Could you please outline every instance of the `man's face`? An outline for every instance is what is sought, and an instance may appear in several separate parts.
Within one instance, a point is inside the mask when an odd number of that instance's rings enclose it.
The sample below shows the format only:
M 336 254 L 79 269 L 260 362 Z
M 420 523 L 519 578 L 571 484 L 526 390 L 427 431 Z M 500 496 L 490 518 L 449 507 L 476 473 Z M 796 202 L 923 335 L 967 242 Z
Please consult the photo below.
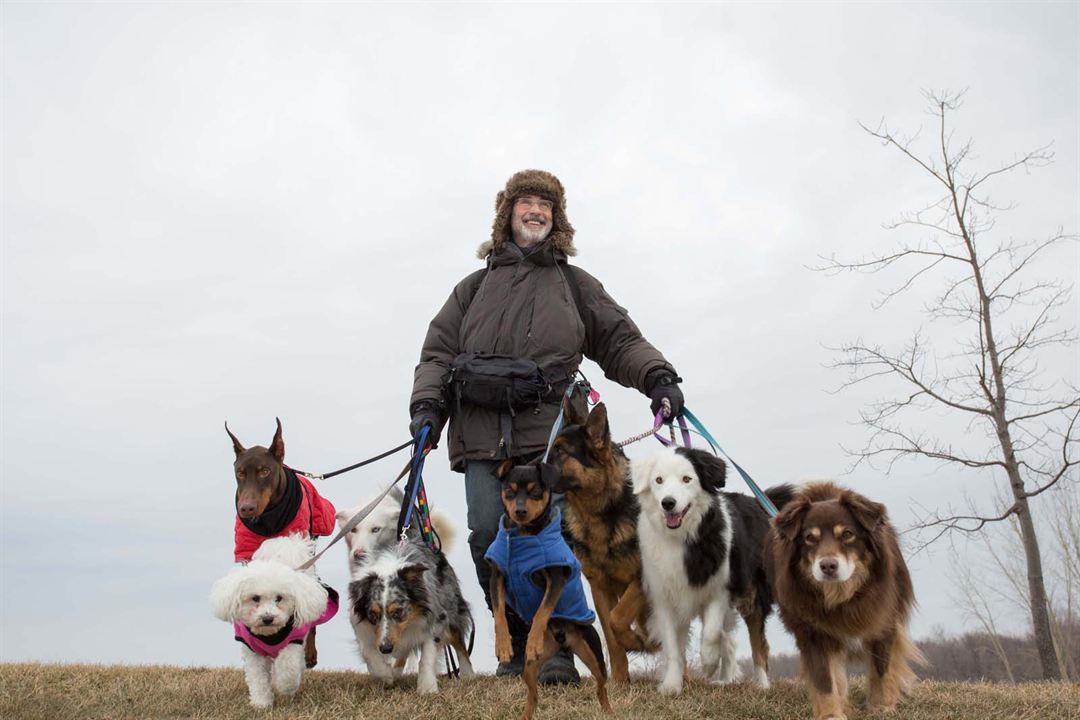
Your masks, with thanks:
M 536 195 L 526 195 L 516 199 L 513 209 L 511 226 L 514 243 L 522 247 L 528 247 L 545 239 L 551 231 L 553 203 Z

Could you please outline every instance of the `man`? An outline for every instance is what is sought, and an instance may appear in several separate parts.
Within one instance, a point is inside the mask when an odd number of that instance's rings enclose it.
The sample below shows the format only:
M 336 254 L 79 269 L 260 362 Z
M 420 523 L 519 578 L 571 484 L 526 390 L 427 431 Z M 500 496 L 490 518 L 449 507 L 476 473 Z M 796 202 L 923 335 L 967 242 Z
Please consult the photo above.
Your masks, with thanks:
M 684 404 L 677 374 L 660 352 L 647 342 L 628 315 L 590 274 L 567 264 L 567 257 L 577 254 L 573 244 L 574 230 L 567 218 L 564 187 L 554 175 L 540 170 L 524 170 L 513 175 L 496 198 L 496 214 L 490 239 L 480 246 L 478 254 L 487 266 L 461 280 L 429 326 L 416 370 L 410 405 L 412 436 L 428 425 L 434 442 L 446 420 L 450 419 L 449 450 L 452 470 L 464 472 L 470 545 L 478 579 L 490 608 L 490 569 L 483 556 L 496 535 L 503 510 L 499 480 L 493 474 L 500 458 L 529 460 L 543 454 L 564 393 L 584 355 L 596 362 L 610 379 L 650 396 L 654 414 L 667 398 L 676 417 Z M 523 407 L 483 404 L 446 391 L 452 362 L 465 353 L 495 354 L 534 361 L 554 388 Z M 578 682 L 572 656 L 566 653 L 554 656 L 540 671 L 540 683 Z M 515 657 L 499 666 L 497 675 L 521 674 L 528 627 L 519 619 L 509 618 Z M 584 414 L 586 399 L 577 391 L 570 397 Z

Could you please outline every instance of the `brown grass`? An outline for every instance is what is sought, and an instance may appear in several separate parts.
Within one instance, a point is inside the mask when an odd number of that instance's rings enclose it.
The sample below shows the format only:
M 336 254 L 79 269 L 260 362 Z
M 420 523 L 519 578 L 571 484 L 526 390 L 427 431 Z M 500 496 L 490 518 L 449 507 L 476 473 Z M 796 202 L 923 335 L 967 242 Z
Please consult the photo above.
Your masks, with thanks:
M 523 704 L 525 691 L 520 681 L 485 676 L 470 682 L 440 680 L 440 693 L 432 698 L 415 695 L 415 677 L 407 677 L 390 690 L 375 686 L 363 672 L 312 671 L 306 674 L 299 695 L 269 711 L 255 711 L 248 706 L 246 686 L 240 669 L 178 668 L 174 667 L 5 664 L 0 665 L 0 718 L 7 720 L 42 720 L 254 718 L 265 720 L 409 719 L 456 720 L 516 718 Z M 767 694 L 747 685 L 722 687 L 693 681 L 677 699 L 659 696 L 651 681 L 640 680 L 627 687 L 612 687 L 613 716 L 600 713 L 591 681 L 580 688 L 552 688 L 542 690 L 536 720 L 579 718 L 586 720 L 641 718 L 709 718 L 717 720 L 805 720 L 811 713 L 805 690 L 793 682 L 779 680 Z M 1003 685 L 923 682 L 892 718 L 896 720 L 950 720 L 968 718 L 976 720 L 1080 720 L 1080 684 L 1037 684 Z M 851 698 L 856 705 L 864 699 L 864 685 L 856 680 Z M 850 717 L 855 720 L 874 716 L 857 709 Z

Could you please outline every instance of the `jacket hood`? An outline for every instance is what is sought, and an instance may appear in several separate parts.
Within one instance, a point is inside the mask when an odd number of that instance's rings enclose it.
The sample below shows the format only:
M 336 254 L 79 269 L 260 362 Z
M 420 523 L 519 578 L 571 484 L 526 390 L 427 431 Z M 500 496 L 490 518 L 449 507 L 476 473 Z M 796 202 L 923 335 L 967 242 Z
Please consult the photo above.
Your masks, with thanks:
M 495 205 L 496 212 L 490 239 L 481 244 L 476 254 L 479 258 L 484 259 L 494 252 L 498 252 L 506 243 L 512 243 L 511 220 L 514 203 L 520 197 L 526 195 L 537 195 L 552 202 L 552 228 L 546 240 L 556 249 L 568 256 L 576 255 L 576 249 L 573 244 L 574 229 L 567 218 L 565 192 L 563 186 L 556 176 L 545 171 L 533 169 L 518 171 L 508 180 L 504 189 L 497 193 Z

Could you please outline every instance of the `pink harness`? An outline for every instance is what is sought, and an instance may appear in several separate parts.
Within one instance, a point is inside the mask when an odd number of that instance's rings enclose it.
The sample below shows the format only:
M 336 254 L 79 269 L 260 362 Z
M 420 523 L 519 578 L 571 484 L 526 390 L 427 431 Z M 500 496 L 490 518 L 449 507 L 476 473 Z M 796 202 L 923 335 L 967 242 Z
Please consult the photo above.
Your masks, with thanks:
M 328 593 L 327 609 L 316 621 L 292 628 L 283 638 L 272 643 L 268 643 L 261 637 L 255 634 L 246 626 L 238 622 L 234 622 L 235 639 L 241 642 L 258 655 L 272 658 L 276 658 L 280 652 L 290 644 L 301 644 L 308 633 L 314 626 L 326 623 L 337 613 L 339 602 L 338 594 L 334 589 L 324 585 Z

